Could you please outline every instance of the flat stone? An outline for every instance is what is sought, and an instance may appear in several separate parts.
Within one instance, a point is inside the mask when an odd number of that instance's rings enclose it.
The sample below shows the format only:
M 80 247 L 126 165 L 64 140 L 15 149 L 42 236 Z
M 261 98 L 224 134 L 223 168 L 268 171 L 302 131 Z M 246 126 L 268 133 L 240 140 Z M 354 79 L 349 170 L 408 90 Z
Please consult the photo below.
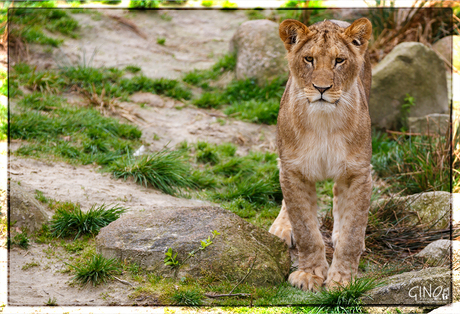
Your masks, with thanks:
M 363 302 L 374 305 L 445 305 L 452 302 L 452 295 L 451 286 L 452 282 L 450 269 L 446 267 L 434 267 L 417 271 L 413 271 L 400 274 L 389 277 L 385 286 L 380 287 L 373 289 L 366 294 L 370 297 L 362 298 Z
M 188 259 L 184 265 L 177 271 L 177 277 L 190 276 L 195 278 L 204 277 L 228 280 L 241 280 L 252 267 L 251 273 L 244 282 L 256 285 L 274 284 L 285 281 L 289 273 L 290 267 L 290 255 L 287 247 L 280 239 L 264 230 L 252 225 L 233 213 L 219 207 L 203 206 L 201 207 L 187 208 L 183 207 L 155 208 L 142 212 L 128 213 L 101 230 L 96 238 L 97 251 L 102 253 L 105 257 L 131 260 L 147 270 L 163 276 L 169 277 L 174 275 L 174 271 L 164 264 L 165 254 L 169 247 L 178 253 L 177 259 L 183 262 L 190 252 L 195 251 L 195 256 Z M 206 249 L 199 251 L 201 241 L 207 239 L 213 230 L 220 233 Z

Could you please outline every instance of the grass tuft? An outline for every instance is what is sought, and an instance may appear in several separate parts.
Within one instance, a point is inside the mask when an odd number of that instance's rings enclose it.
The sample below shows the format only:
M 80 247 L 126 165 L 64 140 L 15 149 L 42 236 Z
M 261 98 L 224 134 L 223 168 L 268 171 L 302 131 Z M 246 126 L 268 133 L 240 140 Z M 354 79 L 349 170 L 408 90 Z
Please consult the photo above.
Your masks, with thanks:
M 91 283 L 94 287 L 102 283 L 106 283 L 107 281 L 112 279 L 114 274 L 120 273 L 120 268 L 116 265 L 117 261 L 114 259 L 108 259 L 104 258 L 101 254 L 94 254 L 92 258 L 76 265 L 66 264 L 74 269 L 76 274 L 71 280 L 83 286 L 89 283 Z
M 306 299 L 308 303 L 321 305 L 318 310 L 328 313 L 365 313 L 362 307 L 363 303 L 361 298 L 366 297 L 365 292 L 382 285 L 376 278 L 362 277 L 364 278 L 354 278 L 345 286 L 341 286 L 331 289 L 323 289 L 316 293 L 309 293 Z
M 53 236 L 58 237 L 66 237 L 75 235 L 75 239 L 82 235 L 88 234 L 92 235 L 96 235 L 102 227 L 106 226 L 113 221 L 119 218 L 121 214 L 125 212 L 127 209 L 117 205 L 110 206 L 103 204 L 99 206 L 93 205 L 88 212 L 84 212 L 81 210 L 79 205 L 67 206 L 59 206 L 51 221 L 51 231 Z
M 181 161 L 182 151 L 172 151 L 165 149 L 150 155 L 145 155 L 138 157 L 124 157 L 113 162 L 109 169 L 116 178 L 122 178 L 125 180 L 129 177 L 133 178 L 135 182 L 146 186 L 150 185 L 157 189 L 161 190 L 165 193 L 173 195 L 178 193 L 183 188 L 192 188 L 196 185 L 189 179 L 189 168 L 187 164 Z
M 199 306 L 202 304 L 202 300 L 204 297 L 202 293 L 200 291 L 196 290 L 181 290 L 174 292 L 170 298 L 172 303 L 176 305 L 189 306 L 194 307 Z

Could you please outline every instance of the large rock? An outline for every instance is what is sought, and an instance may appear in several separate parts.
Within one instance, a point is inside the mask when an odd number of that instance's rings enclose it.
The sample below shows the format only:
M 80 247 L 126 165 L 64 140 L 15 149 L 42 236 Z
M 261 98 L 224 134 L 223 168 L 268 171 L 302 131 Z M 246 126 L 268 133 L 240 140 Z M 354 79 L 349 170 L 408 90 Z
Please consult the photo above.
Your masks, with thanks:
M 106 257 L 110 258 L 114 257 L 134 261 L 142 267 L 159 275 L 170 276 L 174 274 L 170 267 L 164 265 L 165 253 L 169 247 L 178 253 L 177 259 L 182 261 L 187 257 L 189 252 L 196 251 L 195 256 L 187 260 L 177 273 L 178 278 L 185 276 L 206 277 L 219 279 L 238 280 L 243 278 L 252 267 L 251 273 L 245 281 L 251 284 L 261 285 L 278 283 L 284 281 L 289 273 L 290 265 L 290 255 L 287 247 L 279 238 L 259 228 L 252 225 L 231 212 L 218 207 L 202 207 L 190 208 L 158 208 L 124 215 L 120 218 L 101 230 L 96 238 L 97 250 Z M 198 250 L 201 241 L 208 238 L 214 229 L 220 233 L 206 249 Z
M 451 276 L 451 270 L 446 267 L 434 267 L 417 271 L 413 271 L 392 276 L 388 278 L 384 286 L 373 289 L 366 294 L 370 297 L 362 299 L 366 304 L 378 305 L 443 305 L 451 303 L 452 296 L 451 285 L 452 281 Z
M 432 47 L 441 57 L 444 60 L 451 64 L 453 61 L 453 66 L 458 70 L 460 70 L 460 36 L 456 35 L 448 36 L 442 38 L 435 43 Z
M 18 182 L 10 181 L 9 188 L 9 197 L 10 205 L 9 209 L 10 213 L 10 219 L 11 223 L 16 222 L 13 226 L 21 228 L 25 227 L 31 233 L 41 228 L 42 224 L 49 222 L 52 216 L 38 200 L 36 200 L 34 196 L 18 184 Z
M 373 73 L 369 107 L 372 122 L 376 127 L 390 129 L 396 128 L 401 125 L 402 107 L 407 94 L 415 98 L 415 106 L 410 108 L 409 117 L 420 117 L 435 113 L 448 113 L 449 108 L 448 101 L 447 83 L 444 63 L 433 50 L 420 43 L 412 42 L 398 44 L 373 70 Z
M 278 35 L 278 24 L 268 20 L 253 20 L 242 23 L 233 36 L 230 43 L 230 52 L 235 53 L 237 57 L 236 72 L 236 79 L 255 78 L 259 84 L 261 84 L 278 76 L 288 76 L 288 63 L 285 57 L 286 51 L 283 44 Z
M 433 224 L 433 229 L 446 229 L 450 227 L 450 218 L 452 202 L 452 193 L 441 191 L 435 191 L 433 192 L 425 192 L 402 197 L 394 197 L 390 200 L 382 199 L 372 203 L 371 208 L 371 212 L 375 213 L 376 211 L 381 210 L 387 206 L 392 206 L 396 212 L 404 212 L 407 216 L 406 223 L 419 224 Z

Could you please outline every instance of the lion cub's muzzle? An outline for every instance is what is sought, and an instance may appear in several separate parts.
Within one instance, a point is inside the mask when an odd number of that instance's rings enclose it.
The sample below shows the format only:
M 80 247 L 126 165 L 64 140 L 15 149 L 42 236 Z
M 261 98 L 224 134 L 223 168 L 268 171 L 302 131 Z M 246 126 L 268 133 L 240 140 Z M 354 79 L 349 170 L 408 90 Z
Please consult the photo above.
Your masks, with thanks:
M 310 104 L 330 104 L 337 105 L 340 99 L 340 93 L 333 92 L 331 89 L 332 85 L 326 87 L 320 86 L 313 84 L 314 89 L 308 88 L 304 88 L 305 93 L 308 100 L 309 100 Z

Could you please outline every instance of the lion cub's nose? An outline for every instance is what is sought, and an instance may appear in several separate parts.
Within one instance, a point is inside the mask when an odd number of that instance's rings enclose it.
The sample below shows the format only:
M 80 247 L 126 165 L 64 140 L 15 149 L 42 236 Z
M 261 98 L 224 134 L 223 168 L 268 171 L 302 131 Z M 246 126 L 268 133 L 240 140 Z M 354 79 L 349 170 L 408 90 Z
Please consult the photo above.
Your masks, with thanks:
M 327 87 L 323 87 L 317 86 L 314 84 L 313 83 L 314 88 L 315 88 L 322 94 L 327 90 L 331 88 L 333 86 L 331 85 Z

